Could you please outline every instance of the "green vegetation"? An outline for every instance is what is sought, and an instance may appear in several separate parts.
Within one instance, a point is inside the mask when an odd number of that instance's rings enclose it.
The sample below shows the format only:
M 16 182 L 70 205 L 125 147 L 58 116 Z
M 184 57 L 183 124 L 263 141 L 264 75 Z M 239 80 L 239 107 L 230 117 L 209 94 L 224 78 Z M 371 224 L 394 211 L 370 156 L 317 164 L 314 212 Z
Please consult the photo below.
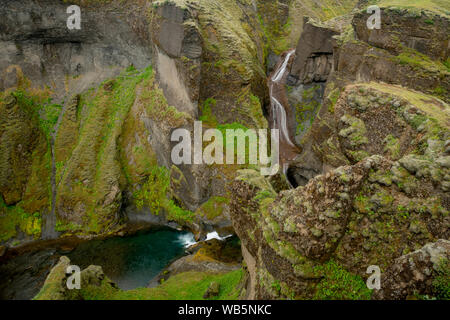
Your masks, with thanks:
M 291 46 L 289 35 L 291 31 L 291 22 L 289 18 L 288 18 L 286 23 L 282 24 L 279 19 L 279 15 L 278 13 L 279 7 L 279 3 L 275 1 L 258 1 L 260 15 L 258 13 L 258 18 L 264 34 L 265 38 L 267 39 L 266 44 L 266 51 L 270 50 L 278 55 L 288 50 Z
M 108 279 L 104 279 L 100 286 L 90 285 L 86 287 L 82 287 L 79 293 L 80 298 L 84 300 L 204 300 L 203 296 L 210 284 L 213 282 L 219 283 L 219 295 L 210 299 L 213 300 L 235 300 L 239 297 L 240 291 L 238 287 L 243 277 L 243 271 L 240 269 L 224 274 L 217 274 L 202 272 L 187 272 L 178 274 L 171 277 L 155 288 L 139 288 L 134 290 L 124 291 L 113 288 L 110 284 Z M 45 297 L 46 293 L 42 290 L 34 299 L 41 299 Z
M 243 88 L 237 97 L 236 104 L 238 105 L 237 110 L 240 114 L 239 119 L 241 123 L 247 127 L 252 128 L 260 128 L 260 129 L 268 127 L 267 120 L 264 116 L 262 110 L 262 106 L 259 98 L 251 93 L 250 86 L 246 86 L 248 87 Z
M 237 163 L 237 155 L 238 157 L 237 149 L 237 145 L 238 137 L 236 136 L 234 137 L 234 141 L 230 141 L 227 137 L 227 130 L 231 130 L 238 135 L 240 131 L 244 134 L 250 129 L 242 124 L 237 122 L 232 122 L 234 123 L 222 124 L 218 125 L 217 128 L 222 134 L 223 138 L 223 153 L 225 158 L 227 148 L 234 146 L 234 154 L 235 156 L 234 163 Z M 247 143 L 248 139 L 246 137 L 245 150 L 245 164 L 249 164 L 249 143 Z M 259 153 L 256 154 L 259 156 Z
M 450 72 L 450 58 L 447 58 L 447 60 L 443 62 L 444 66 L 448 69 L 446 70 Z
M 450 16 L 450 3 L 446 0 L 371 0 L 368 4 L 376 4 L 382 7 L 395 7 L 406 8 L 414 12 L 420 13 L 420 9 L 424 9 L 438 14 Z
M 438 299 L 445 300 L 450 300 L 450 260 L 445 259 L 440 262 L 438 270 L 438 274 L 433 281 L 433 289 L 434 293 Z
M 173 201 L 175 200 L 169 198 L 171 193 L 170 184 L 170 172 L 167 168 L 159 166 L 153 166 L 146 182 L 142 185 L 141 189 L 134 192 L 134 198 L 137 208 L 140 209 L 146 207 L 150 209 L 152 214 L 158 215 L 162 211 L 167 212 L 167 218 L 170 220 L 182 223 L 192 221 L 194 216 L 193 212 L 181 208 Z
M 291 9 L 293 15 L 299 15 L 303 13 L 303 15 L 313 17 L 322 21 L 326 21 L 336 17 L 344 15 L 352 11 L 356 4 L 357 4 L 357 0 L 325 0 L 315 1 L 293 0 Z
M 347 271 L 339 264 L 332 259 L 323 265 L 315 267 L 314 271 L 323 275 L 323 279 L 318 284 L 316 288 L 315 299 L 324 300 L 369 300 L 371 296 L 371 290 L 367 288 L 366 284 L 362 278 Z
M 152 68 L 148 67 L 142 71 L 131 70 L 125 71 L 115 79 L 104 81 L 97 90 L 89 90 L 81 96 L 78 108 L 84 110 L 80 117 L 81 126 L 78 130 L 78 137 L 67 147 L 74 151 L 66 152 L 66 157 L 57 160 L 66 162 L 65 170 L 59 173 L 61 180 L 58 187 L 56 200 L 57 204 L 68 203 L 72 205 L 66 210 L 74 210 L 75 203 L 83 203 L 83 209 L 80 213 L 83 223 L 80 232 L 87 233 L 91 232 L 96 233 L 104 232 L 114 220 L 115 214 L 120 207 L 120 195 L 117 191 L 122 174 L 122 169 L 118 160 L 118 140 L 122 133 L 130 109 L 134 104 L 138 85 L 147 80 L 152 79 L 153 75 Z M 74 221 L 66 221 L 57 217 L 62 229 L 71 229 L 67 225 Z M 110 196 L 105 202 L 105 194 Z
M 201 106 L 201 111 L 202 115 L 199 118 L 199 120 L 204 122 L 205 124 L 210 126 L 213 127 L 217 126 L 217 120 L 213 113 L 212 109 L 216 106 L 217 101 L 213 98 L 209 98 L 204 101 L 202 108 Z
M 17 228 L 21 231 L 28 235 L 35 237 L 39 237 L 41 233 L 41 229 L 42 221 L 40 213 L 37 212 L 33 214 L 30 214 L 24 211 L 24 209 L 17 205 L 15 206 L 6 206 L 0 194 L 0 242 L 6 241 L 12 237 L 16 236 L 17 232 Z
M 364 86 L 378 90 L 401 98 L 407 100 L 411 104 L 416 107 L 425 112 L 430 119 L 435 119 L 442 128 L 448 127 L 447 124 L 450 118 L 450 108 L 445 102 L 430 95 L 429 95 L 399 86 L 390 84 L 390 85 L 385 84 L 381 83 L 371 82 L 365 85 Z
M 416 69 L 420 71 L 422 69 L 434 73 L 439 73 L 443 75 L 448 74 L 448 69 L 445 64 L 439 61 L 435 61 L 430 58 L 426 55 L 419 52 L 413 49 L 405 47 L 402 47 L 402 52 L 394 58 L 395 61 L 403 65 L 409 65 Z
M 56 124 L 60 113 L 62 109 L 62 106 L 57 104 L 51 104 L 51 100 L 52 99 L 48 98 L 43 101 L 39 101 L 37 97 L 31 94 L 26 90 L 20 88 L 15 91 L 11 93 L 17 99 L 17 103 L 26 110 L 37 116 L 38 121 L 40 129 L 43 131 L 49 142 L 50 138 L 50 135 L 54 133 L 54 128 Z
M 223 197 L 217 196 L 213 196 L 208 199 L 208 201 L 201 205 L 196 212 L 196 215 L 200 215 L 207 218 L 207 219 L 211 220 L 218 216 L 222 215 L 224 208 L 229 204 L 230 200 L 231 199 Z
M 315 95 L 318 90 L 321 90 L 319 85 L 306 89 L 302 93 L 302 101 L 295 106 L 296 110 L 296 114 L 297 128 L 296 130 L 298 134 L 302 133 L 306 128 L 305 126 L 309 126 L 313 123 L 316 111 L 317 111 L 320 104 L 315 98 Z
M 392 135 L 391 134 L 387 136 L 384 141 L 385 145 L 384 152 L 390 153 L 389 154 L 393 160 L 395 160 L 399 159 L 400 155 L 400 147 L 399 140 Z
M 334 113 L 334 107 L 337 101 L 340 96 L 341 92 L 339 88 L 336 88 L 329 94 L 328 99 L 330 100 L 330 104 L 329 105 L 328 110 L 330 113 Z
M 20 69 L 16 69 L 18 80 L 18 86 L 14 91 L 9 90 L 0 93 L 0 136 L 4 137 L 0 141 L 0 243 L 16 236 L 19 231 L 36 238 L 41 235 L 41 214 L 49 209 L 51 156 L 50 149 L 50 134 L 58 117 L 60 106 L 52 105 L 49 96 L 51 91 L 47 88 L 42 90 L 31 88 L 31 82 L 24 77 Z M 13 245 L 19 243 L 15 241 Z

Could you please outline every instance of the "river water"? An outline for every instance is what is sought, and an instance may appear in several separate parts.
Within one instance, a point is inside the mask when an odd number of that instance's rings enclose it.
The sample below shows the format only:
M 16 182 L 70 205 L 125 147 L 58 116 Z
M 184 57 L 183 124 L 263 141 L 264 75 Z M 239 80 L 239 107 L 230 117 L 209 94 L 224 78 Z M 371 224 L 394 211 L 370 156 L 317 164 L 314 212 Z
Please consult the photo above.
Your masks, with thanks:
M 168 229 L 160 229 L 138 233 L 131 236 L 110 238 L 103 240 L 93 240 L 81 243 L 75 249 L 68 251 L 58 248 L 49 247 L 25 253 L 0 263 L 0 299 L 31 299 L 38 293 L 51 269 L 58 261 L 60 256 L 65 255 L 69 257 L 72 264 L 77 265 L 82 269 L 92 265 L 100 265 L 108 277 L 112 280 L 122 289 L 127 290 L 147 286 L 152 279 L 156 276 L 172 261 L 184 255 L 187 247 L 195 243 L 193 233 Z

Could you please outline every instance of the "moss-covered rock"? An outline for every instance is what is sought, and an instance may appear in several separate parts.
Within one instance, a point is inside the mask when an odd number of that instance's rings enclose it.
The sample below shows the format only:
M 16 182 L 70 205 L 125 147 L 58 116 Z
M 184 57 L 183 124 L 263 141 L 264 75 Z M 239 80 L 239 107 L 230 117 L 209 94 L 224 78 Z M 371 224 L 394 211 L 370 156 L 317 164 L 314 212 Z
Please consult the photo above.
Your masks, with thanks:
M 237 181 L 234 187 L 235 195 L 231 203 L 231 212 L 235 229 L 245 247 L 256 262 L 256 272 L 266 280 L 256 283 L 256 298 L 272 298 L 289 297 L 267 285 L 268 278 L 273 282 L 286 283 L 293 293 L 292 297 L 303 298 L 348 299 L 369 299 L 371 295 L 364 282 L 367 266 L 378 265 L 383 271 L 392 266 L 393 259 L 421 247 L 427 243 L 448 237 L 448 208 L 445 195 L 433 185 L 431 178 L 423 176 L 419 179 L 422 187 L 407 194 L 393 182 L 391 170 L 395 164 L 382 156 L 372 156 L 352 166 L 346 166 L 313 178 L 306 186 L 282 192 L 275 198 L 268 193 L 266 197 L 261 197 L 267 185 L 259 182 L 259 187 L 242 179 Z M 349 291 L 331 290 L 343 286 Z M 256 225 L 256 230 L 247 231 Z M 413 287 L 408 287 L 409 292 L 413 292 Z
M 142 288 L 126 291 L 120 290 L 103 272 L 101 266 L 91 266 L 81 271 L 81 288 L 77 289 L 69 290 L 66 285 L 68 278 L 66 270 L 70 264 L 70 260 L 66 257 L 61 257 L 60 261 L 52 270 L 48 276 L 41 291 L 33 298 L 36 300 L 192 300 L 208 299 L 217 300 L 230 300 L 239 298 L 241 289 L 242 273 L 241 269 L 226 273 L 196 272 L 186 272 L 178 274 L 170 278 L 162 284 L 155 288 Z M 220 288 L 218 293 L 211 297 L 204 298 L 203 295 L 212 282 L 216 282 Z

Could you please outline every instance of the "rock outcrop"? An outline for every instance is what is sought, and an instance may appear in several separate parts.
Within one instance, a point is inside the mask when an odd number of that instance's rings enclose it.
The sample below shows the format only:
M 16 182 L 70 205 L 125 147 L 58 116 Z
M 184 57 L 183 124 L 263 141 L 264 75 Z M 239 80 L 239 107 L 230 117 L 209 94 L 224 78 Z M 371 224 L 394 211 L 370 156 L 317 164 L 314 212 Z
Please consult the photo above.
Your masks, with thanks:
M 311 123 L 296 142 L 304 149 L 288 170 L 288 178 L 297 188 L 276 193 L 268 180 L 260 177 L 258 171 L 245 170 L 235 181 L 231 206 L 233 225 L 241 241 L 248 272 L 247 297 L 257 299 L 299 298 L 332 299 L 402 299 L 413 297 L 443 297 L 449 282 L 442 279 L 447 275 L 449 209 L 447 164 L 449 131 L 448 74 L 445 63 L 448 53 L 446 28 L 448 17 L 436 13 L 383 8 L 382 31 L 367 31 L 365 24 L 366 14 L 357 12 L 343 24 L 334 21 L 314 26 L 310 21 L 305 27 L 291 69 L 295 71 L 286 87 L 292 104 L 307 91 L 297 83 L 323 78 L 323 95 L 310 94 L 309 99 L 318 101 L 307 108 L 299 108 L 300 120 L 308 119 Z M 380 266 L 382 274 L 382 289 L 370 291 L 366 285 L 366 270 L 372 265 Z M 324 73 L 319 64 L 313 64 L 316 49 L 328 43 L 325 54 L 333 57 L 332 66 Z M 412 13 L 424 24 L 422 32 L 430 36 L 429 40 L 413 41 Z M 316 44 L 306 45 L 309 38 L 327 39 Z M 443 266 L 438 268 L 435 257 L 431 263 L 430 256 L 443 258 Z M 431 16 L 442 29 L 427 22 Z M 397 39 L 394 29 L 406 31 Z
M 440 290 L 445 288 L 445 284 L 448 280 L 449 272 L 448 267 L 448 263 L 450 256 L 450 242 L 446 240 L 440 240 L 435 243 L 431 243 L 418 250 L 406 255 L 400 257 L 395 260 L 391 268 L 386 271 L 381 279 L 383 285 L 381 289 L 373 294 L 375 299 L 386 299 L 393 300 L 413 298 L 411 295 L 418 292 L 429 297 L 438 295 L 441 299 L 449 299 L 448 291 Z
M 79 287 L 68 288 L 67 283 L 74 284 L 73 279 L 69 279 L 70 274 L 66 274 L 67 269 L 70 265 L 70 261 L 67 257 L 63 256 L 49 274 L 41 290 L 34 298 L 34 300 L 166 300 L 171 299 L 175 300 L 200 299 L 237 299 L 241 288 L 241 270 L 237 270 L 226 273 L 194 272 L 186 272 L 176 275 L 155 288 L 142 288 L 126 291 L 120 290 L 104 273 L 101 267 L 92 265 L 81 271 L 79 275 L 80 277 Z
M 19 66 L 25 75 L 32 83 L 34 87 L 48 86 L 55 92 L 57 101 L 86 90 L 109 78 L 116 76 L 122 70 L 131 65 L 140 68 L 146 67 L 151 61 L 151 48 L 149 40 L 148 23 L 145 13 L 149 8 L 138 1 L 127 1 L 125 5 L 117 0 L 106 4 L 99 1 L 92 1 L 81 5 L 81 30 L 67 28 L 67 21 L 71 14 L 66 12 L 70 4 L 53 0 L 35 1 L 21 0 L 19 1 L 2 1 L 0 29 L 0 53 L 2 57 L 0 64 L 0 91 L 16 86 L 17 78 L 15 71 L 11 66 Z

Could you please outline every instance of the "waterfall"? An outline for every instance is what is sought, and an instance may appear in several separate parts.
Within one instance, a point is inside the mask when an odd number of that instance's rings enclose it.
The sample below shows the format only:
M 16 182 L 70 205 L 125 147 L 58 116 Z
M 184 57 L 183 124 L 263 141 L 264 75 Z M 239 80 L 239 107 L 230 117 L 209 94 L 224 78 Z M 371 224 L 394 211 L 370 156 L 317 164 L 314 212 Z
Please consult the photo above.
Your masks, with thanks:
M 196 242 L 193 234 L 191 233 L 184 233 L 179 235 L 177 241 L 182 244 L 185 248 L 191 247 L 191 246 L 196 244 L 199 242 Z M 208 233 L 205 240 L 203 241 L 208 241 L 214 239 L 216 239 L 222 241 L 232 236 L 231 234 L 226 236 L 222 237 L 215 231 Z
M 295 50 L 290 50 L 292 51 L 289 51 L 284 60 L 282 66 L 281 64 L 281 68 L 278 69 L 275 75 L 271 81 L 274 82 L 278 83 L 284 75 L 288 63 L 290 58 L 295 52 Z
M 176 241 L 182 244 L 184 248 L 187 248 L 197 243 L 195 240 L 194 235 L 191 233 L 183 233 L 179 235 Z
M 215 231 L 213 232 L 211 232 L 207 234 L 205 241 L 207 241 L 213 239 L 217 239 L 221 241 L 222 241 L 232 236 L 233 235 L 228 235 L 224 237 L 220 237 L 218 233 Z
M 286 109 L 280 101 L 283 101 L 283 96 L 285 99 L 285 92 L 284 81 L 287 68 L 290 58 L 295 52 L 295 50 L 289 50 L 281 63 L 279 63 L 272 76 L 270 77 L 268 82 L 269 86 L 269 91 L 271 106 L 272 119 L 271 124 L 273 129 L 278 129 L 280 132 L 280 161 L 284 174 L 286 174 L 289 162 L 295 158 L 299 152 L 298 148 L 292 141 L 289 134 Z

